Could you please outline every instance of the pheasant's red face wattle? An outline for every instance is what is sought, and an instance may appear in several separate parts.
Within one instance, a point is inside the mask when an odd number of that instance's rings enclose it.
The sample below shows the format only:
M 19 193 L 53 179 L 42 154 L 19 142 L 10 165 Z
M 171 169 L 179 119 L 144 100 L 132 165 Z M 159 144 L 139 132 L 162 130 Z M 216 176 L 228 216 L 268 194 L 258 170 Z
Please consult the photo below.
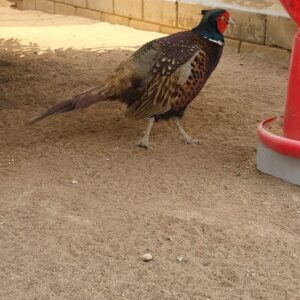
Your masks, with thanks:
M 225 12 L 219 15 L 217 19 L 217 25 L 218 31 L 222 34 L 224 33 L 227 28 L 228 24 L 230 21 L 230 16 L 228 12 L 226 10 Z

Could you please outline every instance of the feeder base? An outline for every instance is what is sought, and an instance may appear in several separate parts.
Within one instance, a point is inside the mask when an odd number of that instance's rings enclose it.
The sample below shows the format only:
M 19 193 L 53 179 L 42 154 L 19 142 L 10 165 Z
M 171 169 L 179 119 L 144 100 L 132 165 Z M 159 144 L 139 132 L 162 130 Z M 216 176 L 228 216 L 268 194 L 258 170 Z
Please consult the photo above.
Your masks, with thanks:
M 262 172 L 282 179 L 293 184 L 300 185 L 300 159 L 295 158 L 283 155 L 273 151 L 261 144 L 257 148 L 257 154 L 256 158 L 257 164 L 257 169 Z

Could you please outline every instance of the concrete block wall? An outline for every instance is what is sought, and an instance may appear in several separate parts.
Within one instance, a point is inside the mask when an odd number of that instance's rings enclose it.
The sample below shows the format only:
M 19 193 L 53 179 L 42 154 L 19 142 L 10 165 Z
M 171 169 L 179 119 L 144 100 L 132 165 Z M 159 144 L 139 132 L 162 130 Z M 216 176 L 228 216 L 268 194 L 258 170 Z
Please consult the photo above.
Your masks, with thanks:
M 201 10 L 211 8 L 210 6 L 179 0 L 17 0 L 17 8 L 24 9 L 39 10 L 44 12 L 69 15 L 75 15 L 107 22 L 129 26 L 139 29 L 153 31 L 157 31 L 168 34 L 183 30 L 187 30 L 192 28 L 199 23 Z M 228 9 L 236 24 L 228 29 L 226 33 L 227 43 L 231 47 L 235 47 L 238 52 L 256 52 L 266 57 L 272 57 L 276 59 L 285 60 L 288 62 L 293 38 L 296 31 L 296 26 L 290 18 L 272 14 L 258 12 L 234 9 Z M 210 1 L 212 6 L 214 5 L 214 1 Z M 225 3 L 222 7 L 226 9 Z

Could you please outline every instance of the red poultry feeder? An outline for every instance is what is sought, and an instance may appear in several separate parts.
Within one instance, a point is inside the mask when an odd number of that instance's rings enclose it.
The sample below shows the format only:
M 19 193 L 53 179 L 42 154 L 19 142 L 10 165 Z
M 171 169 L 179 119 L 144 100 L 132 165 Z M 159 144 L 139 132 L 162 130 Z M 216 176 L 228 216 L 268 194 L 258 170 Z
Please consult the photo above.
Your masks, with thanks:
M 269 131 L 268 127 L 272 127 L 272 125 L 278 123 L 279 118 L 276 117 L 265 120 L 259 124 L 257 132 L 262 144 L 258 146 L 257 157 L 257 169 L 263 172 L 278 177 L 295 184 L 300 185 L 300 27 L 300 0 L 280 0 L 282 4 L 298 26 L 298 30 L 295 36 L 291 58 L 289 79 L 288 88 L 288 92 L 282 129 L 282 135 L 277 135 Z

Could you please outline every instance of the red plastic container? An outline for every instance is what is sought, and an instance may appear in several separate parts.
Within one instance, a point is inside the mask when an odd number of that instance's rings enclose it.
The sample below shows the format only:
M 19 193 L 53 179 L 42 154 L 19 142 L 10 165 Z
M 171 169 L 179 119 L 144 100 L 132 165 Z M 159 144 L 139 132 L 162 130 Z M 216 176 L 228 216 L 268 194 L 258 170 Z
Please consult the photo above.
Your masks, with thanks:
M 288 89 L 288 93 L 285 112 L 283 130 L 285 137 L 292 139 L 300 140 L 300 31 L 299 29 L 294 39 L 294 43 L 291 57 L 290 72 Z M 294 20 L 300 28 L 300 0 L 281 0 L 281 2 L 287 11 Z
M 288 91 L 283 126 L 283 137 L 272 134 L 265 129 L 264 125 L 275 120 L 277 118 L 271 118 L 260 123 L 258 127 L 258 135 L 263 144 L 269 148 L 279 153 L 293 157 L 300 158 L 300 28 L 298 31 L 295 36 L 291 58 Z M 300 27 L 300 0 L 280 0 L 287 11 L 297 24 Z

